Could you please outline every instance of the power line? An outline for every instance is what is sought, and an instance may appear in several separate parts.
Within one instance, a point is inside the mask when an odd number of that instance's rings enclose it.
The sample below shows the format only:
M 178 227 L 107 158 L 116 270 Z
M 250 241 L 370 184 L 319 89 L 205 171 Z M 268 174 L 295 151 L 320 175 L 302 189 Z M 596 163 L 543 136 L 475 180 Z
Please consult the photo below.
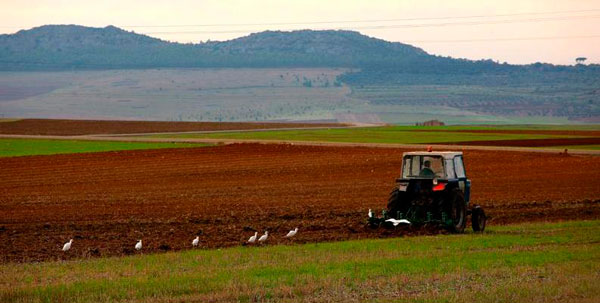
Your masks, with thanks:
M 573 39 L 600 38 L 600 35 L 581 35 L 577 36 L 553 36 L 531 37 L 525 37 L 503 38 L 494 38 L 472 39 L 444 40 L 412 40 L 402 41 L 402 43 L 446 43 L 481 42 L 492 42 L 515 41 L 522 41 L 545 40 Z
M 300 25 L 323 24 L 348 23 L 362 23 L 385 22 L 411 21 L 428 20 L 443 20 L 482 18 L 506 17 L 513 16 L 542 15 L 574 13 L 595 12 L 600 11 L 600 8 L 596 9 L 576 10 L 557 11 L 537 12 L 514 13 L 508 14 L 475 15 L 459 16 L 429 17 L 409 18 L 383 19 L 344 20 L 332 21 L 316 21 L 294 22 L 282 22 L 260 23 L 232 23 L 210 24 L 183 24 L 161 25 L 121 25 L 122 27 L 133 28 L 154 28 L 185 27 L 224 27 L 247 26 L 261 26 L 284 25 Z M 24 28 L 21 26 L 0 26 L 0 28 Z
M 378 25 L 368 26 L 348 27 L 326 28 L 321 28 L 317 30 L 358 30 L 363 29 L 372 30 L 381 29 L 404 28 L 438 27 L 443 26 L 470 25 L 504 24 L 515 23 L 524 23 L 554 21 L 561 21 L 577 19 L 583 19 L 600 18 L 600 15 L 587 15 L 583 16 L 568 16 L 558 17 L 536 18 L 523 19 L 505 20 L 483 21 L 450 22 L 440 23 L 405 24 L 393 25 Z M 156 32 L 144 32 L 141 34 L 158 34 L 162 35 L 167 34 L 200 34 L 223 33 L 246 33 L 254 31 L 252 30 L 235 30 L 213 31 L 198 31 L 178 31 Z
M 350 20 L 326 21 L 294 22 L 284 22 L 262 23 L 240 23 L 218 24 L 194 24 L 172 25 L 123 25 L 123 27 L 135 28 L 136 27 L 148 28 L 167 27 L 214 27 L 237 26 L 258 26 L 281 25 L 294 25 L 317 24 L 353 23 L 391 22 L 404 21 L 434 20 L 453 19 L 464 19 L 477 18 L 498 17 L 517 16 L 532 15 L 542 15 L 566 13 L 571 13 L 594 12 L 600 11 L 600 9 L 590 9 L 586 10 L 555 11 L 547 12 L 534 12 L 522 13 L 504 14 L 482 15 L 458 16 L 433 17 L 411 18 L 385 19 Z

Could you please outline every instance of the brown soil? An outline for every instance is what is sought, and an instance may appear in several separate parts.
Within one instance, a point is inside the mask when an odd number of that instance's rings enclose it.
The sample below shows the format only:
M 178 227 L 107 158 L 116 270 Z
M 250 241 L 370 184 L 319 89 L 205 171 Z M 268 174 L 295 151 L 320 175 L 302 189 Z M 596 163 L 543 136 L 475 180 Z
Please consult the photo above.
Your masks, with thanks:
M 254 230 L 271 232 L 268 244 L 299 243 L 394 236 L 396 232 L 364 229 L 367 209 L 382 209 L 400 169 L 403 150 L 359 147 L 326 147 L 282 145 L 235 144 L 215 147 L 128 151 L 65 155 L 0 158 L 0 262 L 22 262 L 134 254 L 133 246 L 139 238 L 144 240 L 144 253 L 190 248 L 192 239 L 199 234 L 202 248 L 242 245 Z M 473 203 L 482 204 L 491 218 L 490 224 L 495 224 L 582 219 L 596 219 L 600 217 L 600 157 L 534 153 L 491 151 L 465 151 L 466 166 L 473 185 Z M 295 227 L 299 227 L 298 236 L 290 240 L 281 237 Z M 62 243 L 74 238 L 72 250 L 66 253 L 61 252 Z M 427 233 L 435 231 L 409 230 L 408 233 Z
M 107 134 L 149 133 L 162 132 L 210 131 L 231 130 L 240 130 L 263 129 L 318 127 L 337 127 L 344 126 L 343 124 L 329 123 L 285 123 L 233 122 L 175 122 L 153 121 L 120 121 L 98 120 L 75 120 L 41 119 L 25 119 L 9 122 L 4 122 L 0 123 L 0 134 L 39 135 L 74 135 Z
M 600 145 L 600 137 L 587 137 L 585 138 L 557 138 L 547 139 L 505 140 L 472 141 L 455 142 L 443 143 L 450 145 L 459 145 L 463 146 L 467 145 L 472 146 L 500 146 L 523 147 L 545 147 L 558 146 L 581 145 Z

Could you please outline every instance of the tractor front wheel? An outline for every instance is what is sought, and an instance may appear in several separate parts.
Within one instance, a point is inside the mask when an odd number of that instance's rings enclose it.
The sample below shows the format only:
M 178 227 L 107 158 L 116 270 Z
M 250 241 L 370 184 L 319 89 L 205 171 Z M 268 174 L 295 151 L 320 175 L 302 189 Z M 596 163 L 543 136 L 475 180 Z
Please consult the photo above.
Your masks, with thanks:
M 479 206 L 475 206 L 472 211 L 472 228 L 474 232 L 482 232 L 485 230 L 486 224 L 486 218 L 487 220 L 484 210 Z
M 466 207 L 464 197 L 462 192 L 458 190 L 452 190 L 450 197 L 450 219 L 452 220 L 452 224 L 450 227 L 450 231 L 453 233 L 463 233 L 466 225 Z

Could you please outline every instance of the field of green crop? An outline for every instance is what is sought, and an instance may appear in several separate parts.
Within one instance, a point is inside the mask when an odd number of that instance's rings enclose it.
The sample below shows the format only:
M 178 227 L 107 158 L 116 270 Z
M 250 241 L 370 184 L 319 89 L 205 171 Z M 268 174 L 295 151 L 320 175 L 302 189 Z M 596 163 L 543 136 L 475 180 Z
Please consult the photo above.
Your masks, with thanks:
M 371 143 L 393 143 L 408 144 L 437 143 L 467 141 L 492 140 L 531 139 L 559 138 L 573 137 L 575 136 L 537 134 L 476 133 L 433 131 L 436 130 L 454 130 L 463 129 L 467 130 L 490 129 L 489 127 L 434 127 L 396 126 L 387 127 L 373 127 L 338 129 L 296 130 L 241 132 L 203 133 L 153 135 L 150 137 L 163 138 L 207 138 L 230 139 L 288 140 L 338 142 Z M 424 132 L 416 130 L 429 130 Z
M 123 150 L 146 149 L 168 148 L 191 147 L 199 147 L 207 144 L 177 143 L 157 143 L 135 142 L 99 141 L 56 140 L 34 139 L 0 139 L 0 157 L 60 154 L 111 151 Z
M 116 301 L 161 302 L 167 300 L 174 302 L 239 301 L 364 301 L 393 299 L 403 301 L 434 302 L 598 302 L 600 296 L 600 221 L 572 221 L 561 223 L 535 223 L 507 226 L 491 226 L 484 234 L 442 235 L 280 246 L 250 247 L 238 247 L 219 250 L 189 250 L 183 252 L 86 260 L 32 264 L 0 264 L 0 302 L 112 302 Z

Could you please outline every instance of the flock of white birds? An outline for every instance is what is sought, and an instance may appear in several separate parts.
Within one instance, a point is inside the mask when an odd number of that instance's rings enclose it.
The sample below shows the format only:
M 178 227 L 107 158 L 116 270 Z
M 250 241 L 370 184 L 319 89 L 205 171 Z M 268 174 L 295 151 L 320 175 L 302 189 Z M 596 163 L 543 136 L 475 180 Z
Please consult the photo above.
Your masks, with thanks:
M 257 242 L 262 243 L 267 241 L 269 235 L 268 231 L 264 231 L 266 232 L 258 238 L 258 232 L 255 232 L 255 234 L 249 238 L 247 242 L 252 244 Z M 64 244 L 62 249 L 64 253 L 65 252 L 70 250 L 73 243 L 73 239 L 71 239 Z M 294 230 L 290 230 L 285 236 L 285 238 L 290 238 L 295 236 L 298 231 L 297 226 Z M 141 239 L 135 244 L 134 248 L 139 251 L 142 250 L 142 241 Z M 199 244 L 199 236 L 198 236 L 191 241 L 193 247 L 197 247 Z
M 258 238 L 258 232 L 254 232 L 256 233 L 248 239 L 247 243 L 252 244 L 257 242 L 262 243 L 266 242 L 269 236 L 268 231 L 264 231 L 266 232 Z M 404 219 L 399 220 L 391 218 L 385 221 L 392 223 L 395 227 L 401 224 L 405 224 L 409 225 L 411 224 L 408 220 Z M 63 251 L 65 252 L 71 249 L 72 244 L 74 239 L 71 239 L 63 245 Z M 290 238 L 295 236 L 298 232 L 297 226 L 294 230 L 290 230 L 285 236 L 285 238 Z M 134 248 L 139 251 L 142 249 L 142 241 L 141 239 L 135 244 Z M 191 241 L 193 247 L 197 247 L 199 244 L 199 236 L 198 236 Z M 373 218 L 374 215 L 371 209 L 369 209 L 368 214 L 369 218 Z

